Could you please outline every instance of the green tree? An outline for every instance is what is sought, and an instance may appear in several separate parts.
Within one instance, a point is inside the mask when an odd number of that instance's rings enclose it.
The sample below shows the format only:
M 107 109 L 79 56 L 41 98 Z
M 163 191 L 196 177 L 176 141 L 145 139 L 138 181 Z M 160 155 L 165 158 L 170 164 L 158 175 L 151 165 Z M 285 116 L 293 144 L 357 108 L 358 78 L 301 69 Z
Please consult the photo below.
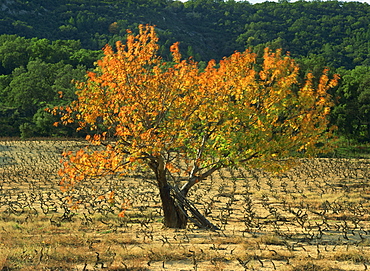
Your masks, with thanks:
M 343 82 L 336 92 L 339 97 L 339 104 L 335 107 L 333 116 L 340 132 L 350 138 L 362 141 L 370 142 L 370 68 L 366 66 L 357 66 L 356 68 L 350 71 L 344 71 L 342 76 L 343 78 Z
M 25 38 L 14 35 L 0 35 L 0 70 L 2 74 L 9 74 L 16 68 L 22 66 L 26 66 L 29 60 L 29 51 L 28 53 L 29 40 L 25 39 Z
M 62 62 L 53 64 L 44 62 L 39 59 L 30 61 L 26 67 L 20 67 L 15 69 L 11 75 L 3 76 L 5 84 L 8 83 L 1 92 L 3 99 L 3 106 L 6 107 L 16 108 L 23 116 L 21 130 L 22 134 L 27 135 L 47 136 L 51 133 L 57 133 L 51 129 L 52 123 L 56 121 L 55 117 L 46 115 L 43 112 L 46 107 L 55 106 L 61 104 L 67 104 L 76 98 L 75 93 L 75 86 L 71 81 L 75 79 L 82 81 L 86 73 L 86 69 L 83 65 L 76 68 L 70 65 L 66 65 Z M 59 98 L 61 95 L 62 99 Z
M 7 90 L 7 98 L 9 103 L 27 112 L 28 115 L 33 115 L 37 110 L 43 101 L 52 101 L 56 94 L 52 88 L 55 70 L 56 66 L 49 64 L 37 59 L 28 63 L 26 67 L 15 68 L 12 74 L 12 79 Z

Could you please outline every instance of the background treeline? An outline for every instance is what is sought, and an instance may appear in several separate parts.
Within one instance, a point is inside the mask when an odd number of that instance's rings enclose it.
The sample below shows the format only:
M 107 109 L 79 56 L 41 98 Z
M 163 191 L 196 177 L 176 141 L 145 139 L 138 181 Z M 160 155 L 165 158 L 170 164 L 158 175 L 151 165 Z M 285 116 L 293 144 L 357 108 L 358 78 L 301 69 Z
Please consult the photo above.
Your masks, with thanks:
M 253 5 L 248 2 L 212 0 L 190 0 L 184 3 L 170 0 L 123 0 L 119 1 L 107 0 L 35 0 L 31 1 L 19 0 L 0 0 L 0 65 L 0 136 L 76 136 L 73 128 L 56 128 L 51 125 L 56 119 L 44 111 L 45 107 L 63 104 L 74 98 L 74 88 L 71 79 L 83 80 L 86 69 L 93 69 L 93 64 L 101 55 L 101 48 L 107 43 L 112 45 L 118 40 L 124 40 L 127 28 L 136 31 L 139 24 L 156 24 L 161 46 L 160 52 L 165 59 L 169 59 L 169 46 L 176 41 L 181 41 L 180 48 L 185 58 L 191 56 L 202 63 L 212 58 L 218 60 L 234 51 L 249 48 L 261 54 L 264 47 L 268 46 L 273 49 L 280 48 L 290 53 L 301 65 L 302 77 L 310 70 L 317 75 L 326 67 L 341 75 L 342 79 L 339 86 L 333 91 L 333 95 L 338 101 L 333 111 L 332 122 L 340 127 L 338 131 L 342 136 L 359 141 L 370 141 L 370 5 L 358 2 L 320 1 L 309 2 L 301 1 L 291 3 L 283 0 L 278 3 L 268 2 Z M 60 91 L 64 93 L 62 99 L 58 98 Z

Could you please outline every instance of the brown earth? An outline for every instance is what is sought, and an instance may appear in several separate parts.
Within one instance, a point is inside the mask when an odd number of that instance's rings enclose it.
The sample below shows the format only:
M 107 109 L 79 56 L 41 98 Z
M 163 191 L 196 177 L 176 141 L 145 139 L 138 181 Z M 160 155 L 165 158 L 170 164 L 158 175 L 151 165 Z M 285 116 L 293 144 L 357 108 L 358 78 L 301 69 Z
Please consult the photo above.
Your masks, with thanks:
M 198 228 L 191 223 L 185 231 L 163 228 L 160 204 L 156 189 L 152 184 L 153 177 L 145 172 L 137 172 L 125 178 L 111 178 L 78 184 L 73 192 L 63 193 L 58 187 L 61 151 L 81 147 L 82 143 L 67 141 L 20 141 L 2 140 L 0 147 L 0 270 L 234 270 L 367 270 L 370 265 L 370 187 L 370 160 L 348 159 L 324 159 L 302 160 L 300 165 L 285 174 L 273 175 L 257 170 L 226 170 L 218 173 L 197 186 L 191 193 L 190 198 L 201 212 L 222 230 L 212 231 Z M 128 200 L 130 206 L 123 218 L 116 216 Z M 106 199 L 111 190 L 115 192 L 115 201 L 109 203 Z M 76 210 L 69 208 L 77 201 Z

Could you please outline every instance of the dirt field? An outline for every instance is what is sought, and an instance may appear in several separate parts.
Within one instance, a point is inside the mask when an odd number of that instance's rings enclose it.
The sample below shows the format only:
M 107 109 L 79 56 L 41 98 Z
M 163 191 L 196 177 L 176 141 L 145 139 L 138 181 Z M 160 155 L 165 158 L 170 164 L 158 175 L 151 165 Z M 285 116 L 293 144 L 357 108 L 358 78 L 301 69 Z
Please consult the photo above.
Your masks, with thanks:
M 82 143 L 70 141 L 18 141 L 2 140 L 0 144 L 0 270 L 208 270 L 368 270 L 370 266 L 370 160 L 332 159 L 303 160 L 301 165 L 284 174 L 276 176 L 257 170 L 231 170 L 219 172 L 193 189 L 190 197 L 200 211 L 222 230 L 214 231 L 199 229 L 190 223 L 186 230 L 163 229 L 160 204 L 156 189 L 152 184 L 154 177 L 144 172 L 136 172 L 124 179 L 110 178 L 93 183 L 83 182 L 73 191 L 64 194 L 59 188 L 57 172 L 60 166 L 61 152 L 65 149 L 78 148 Z M 116 216 L 128 202 L 129 207 L 124 218 Z M 109 200 L 114 190 L 114 200 Z

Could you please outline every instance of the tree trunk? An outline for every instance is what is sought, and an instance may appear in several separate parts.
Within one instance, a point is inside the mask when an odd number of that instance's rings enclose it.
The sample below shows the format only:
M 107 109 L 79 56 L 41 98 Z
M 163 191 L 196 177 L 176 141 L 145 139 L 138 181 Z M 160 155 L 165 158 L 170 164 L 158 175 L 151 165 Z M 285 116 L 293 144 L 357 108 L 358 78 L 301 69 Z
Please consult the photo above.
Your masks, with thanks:
M 152 159 L 149 165 L 155 174 L 160 194 L 164 216 L 164 223 L 166 227 L 181 229 L 186 228 L 189 216 L 187 214 L 185 210 L 187 210 L 192 213 L 193 218 L 189 218 L 198 225 L 198 226 L 214 230 L 219 229 L 206 219 L 186 198 L 187 193 L 192 186 L 196 183 L 196 179 L 190 180 L 188 185 L 185 186 L 181 192 L 177 187 L 172 188 L 168 183 L 166 176 L 166 170 L 164 165 L 163 158 L 157 157 L 156 159 Z
M 187 220 L 187 216 L 181 208 L 175 204 L 175 200 L 172 198 L 171 193 L 171 187 L 167 184 L 166 184 L 162 187 L 160 187 L 160 196 L 161 198 L 164 215 L 164 225 L 170 228 L 179 228 L 181 229 L 186 228 L 188 219 Z

